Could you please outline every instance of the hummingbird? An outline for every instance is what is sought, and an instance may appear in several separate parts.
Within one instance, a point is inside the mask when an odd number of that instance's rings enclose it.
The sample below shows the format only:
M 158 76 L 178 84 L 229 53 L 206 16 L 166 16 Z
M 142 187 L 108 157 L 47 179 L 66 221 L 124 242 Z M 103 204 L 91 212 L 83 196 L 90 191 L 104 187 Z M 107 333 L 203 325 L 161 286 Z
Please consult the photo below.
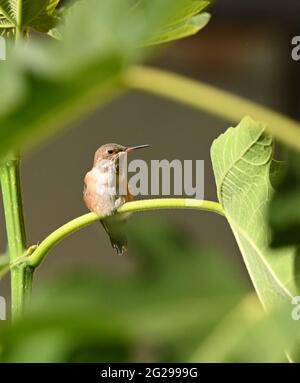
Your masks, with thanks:
M 110 238 L 111 244 L 113 248 L 118 255 L 123 255 L 127 249 L 127 240 L 125 232 L 125 225 L 128 214 L 114 216 L 114 213 L 121 205 L 134 199 L 129 190 L 127 178 L 120 169 L 120 160 L 121 156 L 136 150 L 149 147 L 151 145 L 141 145 L 132 147 L 128 147 L 114 143 L 110 143 L 101 146 L 96 152 L 94 158 L 93 167 L 86 175 L 84 179 L 84 189 L 83 196 L 86 207 L 92 212 L 105 217 L 101 222 L 103 226 Z

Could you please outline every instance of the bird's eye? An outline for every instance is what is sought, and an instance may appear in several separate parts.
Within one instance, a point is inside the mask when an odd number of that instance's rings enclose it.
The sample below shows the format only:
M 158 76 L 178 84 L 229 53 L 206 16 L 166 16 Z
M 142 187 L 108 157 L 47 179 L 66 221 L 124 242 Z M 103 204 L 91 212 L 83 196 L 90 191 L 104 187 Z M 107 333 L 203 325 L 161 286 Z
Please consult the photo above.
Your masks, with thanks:
M 107 150 L 108 155 L 109 154 L 113 154 L 113 150 Z

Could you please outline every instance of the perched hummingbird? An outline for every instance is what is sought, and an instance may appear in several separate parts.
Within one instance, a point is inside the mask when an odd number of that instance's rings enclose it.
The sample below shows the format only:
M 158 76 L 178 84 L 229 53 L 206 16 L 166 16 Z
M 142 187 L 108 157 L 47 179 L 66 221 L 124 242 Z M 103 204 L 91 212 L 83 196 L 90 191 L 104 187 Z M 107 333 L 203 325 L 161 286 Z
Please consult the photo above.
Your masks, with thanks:
M 114 211 L 126 202 L 131 201 L 133 197 L 128 189 L 127 178 L 120 170 L 120 156 L 138 149 L 149 147 L 149 145 L 143 145 L 132 147 L 127 147 L 113 143 L 102 145 L 95 153 L 93 167 L 86 175 L 84 181 L 85 185 L 84 190 L 84 200 L 85 204 L 90 211 L 106 217 L 101 222 L 109 236 L 112 246 L 118 255 L 122 255 L 126 251 L 127 241 L 124 229 L 126 219 L 126 215 L 113 216 Z M 121 190 L 125 193 L 120 194 Z

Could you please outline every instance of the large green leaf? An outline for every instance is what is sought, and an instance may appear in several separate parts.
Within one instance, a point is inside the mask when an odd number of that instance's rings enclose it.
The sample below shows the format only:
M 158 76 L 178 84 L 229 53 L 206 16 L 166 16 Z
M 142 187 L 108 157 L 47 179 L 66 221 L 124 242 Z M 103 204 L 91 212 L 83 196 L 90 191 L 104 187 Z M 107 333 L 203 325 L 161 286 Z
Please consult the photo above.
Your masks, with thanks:
M 56 7 L 60 0 L 33 0 L 35 1 L 27 0 L 0 0 L 0 31 L 4 34 L 15 33 L 15 29 L 18 27 L 23 30 L 26 28 L 32 28 L 43 32 L 47 32 L 54 27 L 58 20 L 54 13 Z
M 194 34 L 206 26 L 210 19 L 210 15 L 206 13 L 198 14 L 200 12 L 204 10 L 210 3 L 210 1 L 194 0 L 182 0 L 176 7 L 176 4 L 173 11 L 167 18 L 163 25 L 160 27 L 149 36 L 152 36 L 143 43 L 146 45 L 153 45 L 172 41 L 186 37 Z M 147 4 L 148 0 L 142 0 L 137 4 L 141 8 L 145 8 Z
M 0 35 L 9 34 L 13 32 L 15 26 L 14 25 L 11 21 L 7 20 L 7 19 L 0 11 Z
M 172 13 L 169 13 L 166 18 L 164 24 L 161 28 L 162 29 L 173 26 L 177 25 L 178 23 L 186 21 L 194 16 L 198 13 L 202 11 L 210 4 L 211 0 L 182 0 L 177 3 L 174 0 L 174 4 L 168 6 L 172 11 Z M 147 9 L 151 11 L 149 7 L 150 3 L 149 0 L 136 0 L 136 4 L 138 8 L 143 9 Z M 153 0 L 154 2 L 156 1 L 157 5 L 156 4 L 157 9 L 164 10 L 163 2 L 157 0 Z
M 164 30 L 160 30 L 159 34 L 153 36 L 150 40 L 146 42 L 146 45 L 152 45 L 169 42 L 171 41 L 180 39 L 189 36 L 193 35 L 199 32 L 203 28 L 207 25 L 210 19 L 210 14 L 206 13 L 202 13 L 187 20 L 174 25 Z
M 299 276 L 299 272 L 295 262 L 295 249 L 289 248 L 278 250 L 271 250 L 268 245 L 269 241 L 269 235 L 266 216 L 268 204 L 273 192 L 270 180 L 270 171 L 272 163 L 272 138 L 265 134 L 265 125 L 246 116 L 236 128 L 231 128 L 214 141 L 211 150 L 211 155 L 218 193 L 218 198 L 224 209 L 228 221 L 232 229 L 242 254 L 254 286 L 261 301 L 266 308 L 270 308 L 284 302 L 290 304 L 293 295 L 297 294 L 297 285 L 296 280 Z
M 51 30 L 56 26 L 59 21 L 59 18 L 57 12 L 55 12 L 55 10 L 60 0 L 48 0 L 48 2 L 46 6 L 43 10 L 36 18 L 32 20 L 31 25 L 33 29 L 40 32 L 45 33 Z
M 96 108 L 102 102 L 106 102 L 122 88 L 120 77 L 127 66 L 140 60 L 142 52 L 140 47 L 153 38 L 159 39 L 159 33 L 174 25 L 174 33 L 183 36 L 187 31 L 178 33 L 178 23 L 194 24 L 195 14 L 206 6 L 208 2 L 189 0 L 143 0 L 143 7 L 132 7 L 132 0 L 112 0 L 108 1 L 86 0 L 77 3 L 67 9 L 63 23 L 57 28 L 62 41 L 46 40 L 34 40 L 23 46 L 18 46 L 8 57 L 8 61 L 0 63 L 0 99 L 4 102 L 0 103 L 0 156 L 3 156 L 12 149 L 32 145 L 40 139 L 48 136 L 74 119 Z M 48 4 L 54 4 L 46 12 L 52 12 L 56 3 L 51 0 Z M 171 29 L 168 29 L 169 39 L 171 35 Z M 39 13 L 40 18 L 45 13 Z M 14 85 L 9 86 L 9 80 Z M 40 19 L 37 15 L 35 22 Z

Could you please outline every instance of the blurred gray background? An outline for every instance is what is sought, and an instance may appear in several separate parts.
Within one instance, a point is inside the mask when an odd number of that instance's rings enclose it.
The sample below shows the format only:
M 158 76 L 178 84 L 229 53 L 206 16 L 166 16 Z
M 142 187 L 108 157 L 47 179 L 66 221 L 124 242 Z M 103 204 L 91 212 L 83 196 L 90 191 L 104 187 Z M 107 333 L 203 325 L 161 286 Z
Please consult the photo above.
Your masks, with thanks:
M 105 142 L 117 142 L 125 145 L 152 144 L 152 149 L 139 153 L 139 159 L 205 159 L 205 199 L 217 200 L 209 153 L 212 141 L 229 126 L 227 122 L 168 101 L 140 93 L 131 92 L 115 100 L 88 117 L 74 123 L 62 134 L 24 156 L 22 167 L 22 178 L 25 216 L 27 227 L 28 245 L 35 244 L 60 225 L 86 212 L 82 199 L 83 180 L 85 173 L 91 168 L 94 151 Z M 207 82 L 251 99 L 294 117 L 300 118 L 300 62 L 293 62 L 291 58 L 291 40 L 294 35 L 300 35 L 300 0 L 277 1 L 273 0 L 254 1 L 218 0 L 210 9 L 213 16 L 209 25 L 196 36 L 167 46 L 152 60 L 151 64 Z M 130 256 L 126 258 L 115 257 L 106 234 L 99 225 L 95 224 L 67 238 L 51 252 L 34 277 L 36 284 L 60 272 L 87 264 L 97 268 L 125 268 L 130 261 Z M 166 217 L 184 227 L 201 243 L 220 249 L 235 261 L 242 273 L 244 268 L 238 249 L 226 221 L 220 217 L 210 213 L 187 211 L 145 213 L 143 214 Z M 1 205 L 0 249 L 5 251 L 5 229 Z M 7 276 L 0 284 L 0 294 L 9 297 L 9 281 Z

